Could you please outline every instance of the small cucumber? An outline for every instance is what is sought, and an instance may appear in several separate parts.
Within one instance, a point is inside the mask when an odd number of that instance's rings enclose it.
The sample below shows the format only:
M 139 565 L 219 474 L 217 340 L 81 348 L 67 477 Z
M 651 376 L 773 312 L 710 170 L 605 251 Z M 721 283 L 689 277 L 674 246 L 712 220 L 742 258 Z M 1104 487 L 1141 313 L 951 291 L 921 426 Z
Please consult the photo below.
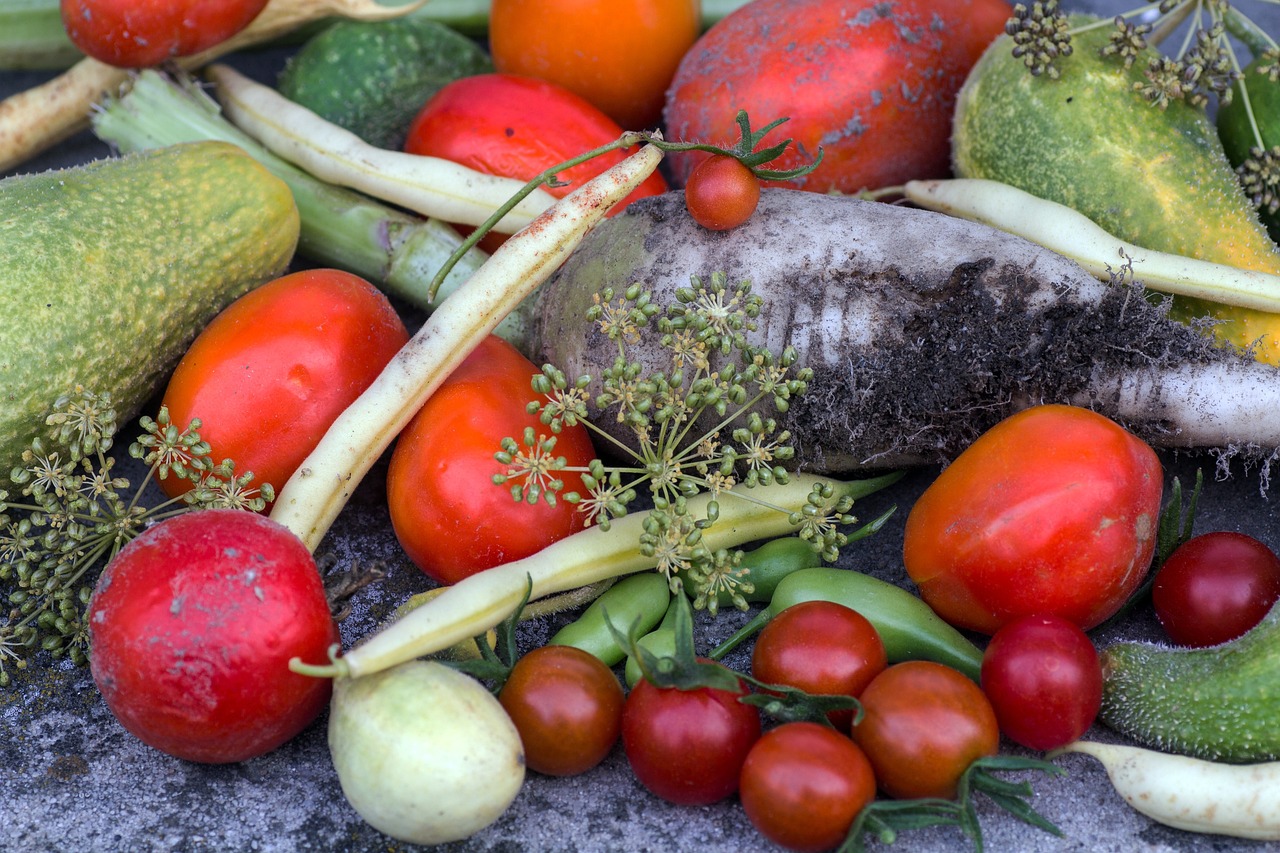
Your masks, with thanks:
M 1280 668 L 1280 606 L 1276 606 L 1253 629 L 1235 640 L 1209 648 L 1181 648 L 1134 642 L 1116 643 L 1102 650 L 1101 658 L 1105 679 L 1100 719 L 1112 728 L 1154 748 L 1210 760 L 1236 763 L 1280 760 Z
M 1270 273 L 1280 272 L 1280 254 L 1241 190 L 1212 123 L 1203 111 L 1175 100 L 1163 110 L 1149 103 L 1135 87 L 1146 84 L 1144 56 L 1139 56 L 1130 69 L 1098 54 L 1109 38 L 1109 27 L 1100 27 L 1073 35 L 1073 53 L 1061 61 L 1060 79 L 1030 75 L 1021 60 L 1013 56 L 1010 36 L 997 38 L 973 68 L 958 97 L 953 130 L 953 168 L 958 176 L 999 180 L 1041 197 L 1072 207 L 1118 237 L 1143 247 Z M 1257 352 L 1259 359 L 1280 364 L 1280 315 L 1178 297 L 1172 315 L 1184 321 L 1210 313 L 1222 321 L 1212 328 L 1218 338 L 1245 347 L 1265 336 Z M 1086 20 L 1073 15 L 1073 26 Z
M 298 236 L 299 216 L 288 187 L 235 145 L 221 142 L 200 142 L 98 161 L 68 169 L 6 178 L 0 182 L 0 410 L 0 473 L 11 471 L 34 436 L 43 435 L 45 417 L 58 396 L 72 392 L 77 384 L 97 393 L 109 393 L 123 422 L 159 389 L 194 337 L 216 313 L 241 294 L 279 274 L 291 259 Z
M 432 95 L 446 84 L 458 78 L 493 71 L 492 60 L 478 44 L 436 21 L 415 17 L 376 22 L 345 21 L 334 24 L 308 41 L 288 62 L 278 78 L 278 89 L 287 97 L 380 148 L 400 150 L 414 116 Z
M 1265 150 L 1280 146 L 1280 82 L 1271 79 L 1269 75 L 1259 71 L 1263 59 L 1256 59 L 1242 71 L 1242 81 L 1248 90 L 1250 107 Z M 1219 107 L 1217 115 L 1217 129 L 1230 163 L 1237 168 L 1250 156 L 1251 150 L 1257 143 L 1244 101 L 1238 91 L 1229 103 Z M 1263 209 L 1259 214 L 1273 240 L 1280 240 L 1280 210 L 1270 211 Z

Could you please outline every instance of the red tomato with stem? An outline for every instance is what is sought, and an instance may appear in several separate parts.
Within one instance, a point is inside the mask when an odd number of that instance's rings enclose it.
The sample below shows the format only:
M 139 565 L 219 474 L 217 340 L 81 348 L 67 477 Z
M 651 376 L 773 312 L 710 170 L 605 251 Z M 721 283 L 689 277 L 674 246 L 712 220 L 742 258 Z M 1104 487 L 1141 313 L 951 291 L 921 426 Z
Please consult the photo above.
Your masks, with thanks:
M 705 805 L 723 800 L 736 792 L 744 760 L 761 733 L 761 720 L 756 708 L 737 700 L 747 692 L 744 684 L 738 692 L 704 687 L 687 690 L 657 687 L 643 678 L 632 689 L 623 708 L 622 739 L 632 770 L 645 788 L 665 800 L 682 805 Z
M 685 187 L 686 206 L 690 214 L 700 225 L 711 230 L 728 230 L 746 222 L 755 211 L 760 198 L 760 181 L 749 168 L 736 158 L 725 155 L 713 155 L 700 163 L 690 175 Z
M 910 511 L 904 531 L 904 564 L 926 602 L 944 619 L 959 627 L 991 634 L 1018 615 L 1060 615 L 1088 631 L 1115 613 L 1147 575 L 1152 559 L 1162 491 L 1162 469 L 1154 450 L 1116 423 L 1087 409 L 1063 405 L 1042 405 L 1019 412 L 991 428 L 955 459 L 925 491 Z
M 881 791 L 896 799 L 927 797 L 954 798 L 960 777 L 974 760 L 997 753 L 999 746 L 999 730 L 993 707 L 976 683 L 952 668 L 931 661 L 909 661 L 889 666 L 869 684 L 860 697 L 865 716 L 852 729 L 853 739 L 868 756 Z
M 409 128 L 404 151 L 447 159 L 487 174 L 527 181 L 557 164 L 618 139 L 623 130 L 616 122 L 580 96 L 551 81 L 511 74 L 487 74 L 465 77 L 443 86 L 423 107 Z M 625 159 L 627 152 L 612 151 L 559 173 L 564 186 L 543 186 L 551 194 L 560 198 Z M 654 171 L 610 216 L 635 199 L 664 193 L 668 187 L 661 175 Z
M 665 92 L 683 55 L 697 38 L 700 29 L 699 0 L 495 0 L 490 7 L 488 37 L 496 70 L 550 80 L 582 96 L 628 130 L 640 130 L 655 127 L 660 119 Z
M 1218 531 L 1194 537 L 1181 545 L 1169 556 L 1156 575 L 1152 589 L 1152 603 L 1161 625 L 1174 643 L 1184 646 L 1203 647 L 1224 643 L 1245 633 L 1259 622 L 1280 598 L 1280 559 L 1265 543 L 1241 533 Z
M 876 784 L 871 765 L 862 750 L 848 737 L 827 726 L 809 722 L 784 723 L 764 733 L 748 753 L 740 775 L 739 795 L 744 811 L 754 827 L 770 841 L 795 851 L 823 851 L 840 847 L 859 812 L 875 798 Z
M 365 280 L 341 270 L 317 269 L 290 274 L 264 285 L 239 298 L 215 318 L 195 340 L 172 375 L 162 401 L 173 423 L 184 428 L 193 417 L 201 420 L 200 436 L 210 444 L 213 459 L 232 458 L 238 474 L 253 472 L 254 484 L 269 483 L 279 491 L 340 414 L 366 389 L 409 338 L 406 327 L 385 295 Z M 177 496 L 191 489 L 191 481 L 171 476 L 158 480 L 166 495 Z
M 792 137 L 796 143 L 769 166 L 780 171 L 809 164 L 821 147 L 825 157 L 816 170 L 783 185 L 819 192 L 835 190 L 846 193 L 901 184 L 907 180 L 946 177 L 949 173 L 951 119 L 958 90 L 985 47 L 1001 33 L 1013 9 L 1003 0 L 753 0 L 710 27 L 685 55 L 668 91 L 664 115 L 669 139 L 705 141 L 728 147 L 739 138 L 734 116 L 744 108 L 757 128 L 783 116 L 791 119 L 766 139 Z M 676 185 L 683 184 L 706 152 L 685 152 L 668 158 Z
M 483 341 L 431 396 L 398 437 L 387 474 L 387 492 L 392 526 L 406 553 L 427 575 L 449 585 L 487 568 L 528 556 L 573 532 L 581 523 L 573 504 L 560 500 L 553 506 L 541 500 L 534 504 L 514 500 L 508 487 L 494 485 L 492 477 L 507 470 L 494 457 L 506 436 L 521 442 L 526 426 L 546 437 L 551 431 L 525 409 L 535 395 L 530 383 L 538 368 L 507 342 L 492 335 Z M 565 427 L 556 437 L 554 456 L 563 456 L 571 467 L 585 468 L 596 455 L 585 426 Z M 561 472 L 566 491 L 586 492 L 578 473 Z
M 1031 615 L 1009 622 L 997 631 L 985 650 L 981 670 L 981 686 L 994 708 L 1001 732 L 1014 742 L 1035 750 L 1051 750 L 1076 740 L 1092 725 L 1102 703 L 1103 677 L 1097 652 L 1089 638 L 1078 626 L 1060 617 Z
M 64 26 L 72 42 L 85 54 L 109 65 L 130 68 L 155 66 L 169 59 L 196 54 L 222 43 L 249 25 L 267 4 L 267 0 L 61 0 L 60 7 Z
M 517 729 L 524 747 L 526 765 L 536 772 L 556 776 L 578 775 L 598 765 L 608 754 L 620 736 L 622 711 L 625 699 L 621 684 L 612 670 L 592 654 L 572 646 L 548 645 L 533 649 L 517 660 L 497 697 Z
M 326 707 L 331 691 L 330 680 L 295 674 L 287 668 L 291 657 L 313 664 L 326 663 L 330 647 L 339 642 L 319 572 L 309 550 L 288 529 L 253 512 L 214 509 L 188 512 L 150 527 L 122 549 L 101 574 L 89 606 L 92 675 L 110 710 L 127 730 L 152 747 L 184 760 L 208 763 L 241 762 L 277 748 L 307 727 Z
M 752 676 L 765 683 L 791 686 L 816 695 L 845 695 L 857 697 L 871 680 L 887 667 L 886 649 L 874 626 L 860 613 L 839 603 L 813 599 L 781 610 L 758 634 L 752 652 Z M 829 719 L 836 728 L 846 732 L 852 722 L 853 710 L 830 712 Z

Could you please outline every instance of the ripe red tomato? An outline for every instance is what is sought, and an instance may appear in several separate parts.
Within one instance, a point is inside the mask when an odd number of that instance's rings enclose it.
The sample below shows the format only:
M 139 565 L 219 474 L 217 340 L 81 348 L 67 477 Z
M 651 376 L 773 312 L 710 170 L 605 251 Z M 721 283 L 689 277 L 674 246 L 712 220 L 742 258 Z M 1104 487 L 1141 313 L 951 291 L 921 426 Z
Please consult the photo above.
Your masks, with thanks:
M 210 444 L 214 460 L 233 459 L 238 475 L 251 470 L 255 484 L 268 483 L 280 490 L 334 421 L 371 383 L 409 338 L 404 324 L 386 297 L 365 280 L 341 270 L 319 269 L 290 274 L 251 291 L 227 307 L 199 335 L 174 371 L 163 398 L 173 423 L 184 427 L 193 417 L 201 420 L 200 436 Z M 191 489 L 191 481 L 170 476 L 158 481 L 171 498 Z
M 1002 733 L 1015 742 L 1032 749 L 1051 750 L 1076 740 L 1091 726 L 1100 708 L 1103 688 L 1103 676 L 1097 652 L 1089 638 L 1078 626 L 1060 617 L 1031 615 L 1009 622 L 996 632 L 985 650 L 981 670 L 981 686 L 993 706 Z
M 809 722 L 784 723 L 762 735 L 748 754 L 740 775 L 739 795 L 744 811 L 754 827 L 768 839 L 788 849 L 799 851 L 824 851 L 840 846 L 860 810 L 875 798 L 876 784 L 871 765 L 861 749 L 844 735 L 826 726 Z
M 907 180 L 944 177 L 949 174 L 951 118 L 957 92 L 985 46 L 1002 33 L 1013 9 L 1001 0 L 754 0 L 727 16 L 703 34 L 685 56 L 668 91 L 664 113 L 669 139 L 709 141 L 727 147 L 739 137 L 734 116 L 744 108 L 758 127 L 783 116 L 791 119 L 775 132 L 779 139 L 792 137 L 796 144 L 769 167 L 782 170 L 809 164 L 821 146 L 825 159 L 815 171 L 783 185 L 820 192 L 850 192 L 900 184 Z M 705 152 L 687 152 L 669 157 L 675 182 L 682 185 Z
M 1107 418 L 1081 407 L 1045 405 L 1027 409 L 1002 421 L 977 439 L 926 490 L 909 513 L 904 532 L 904 563 L 924 599 L 941 617 L 959 627 L 991 634 L 1011 619 L 1028 614 L 1059 615 L 1088 630 L 1112 615 L 1144 579 L 1152 559 L 1162 491 L 1162 472 L 1158 458 L 1149 446 Z
M 491 478 L 505 469 L 494 457 L 506 436 L 521 442 L 526 426 L 545 436 L 550 430 L 525 408 L 535 396 L 529 381 L 539 370 L 506 341 L 491 335 L 476 348 L 422 407 L 398 437 L 386 479 L 391 522 L 404 551 L 428 576 L 448 585 L 490 567 L 528 556 L 574 531 L 580 523 L 573 504 L 558 500 L 555 506 L 514 501 L 508 488 L 494 485 Z M 585 426 L 566 427 L 558 434 L 554 455 L 565 457 L 570 466 L 585 467 L 596 456 Z M 586 494 L 580 475 L 565 472 L 565 490 Z
M 999 745 L 999 729 L 992 706 L 977 684 L 954 669 L 931 661 L 909 661 L 889 666 L 865 688 L 860 698 L 865 715 L 852 730 L 853 739 L 868 756 L 881 791 L 894 798 L 955 797 L 959 778 L 975 759 L 997 753 Z
M 1196 536 L 1181 545 L 1169 556 L 1156 575 L 1152 590 L 1152 602 L 1159 621 L 1172 641 L 1183 646 L 1202 647 L 1220 644 L 1240 636 L 1256 625 L 1280 598 L 1280 560 L 1267 545 L 1245 534 L 1220 531 Z
M 812 694 L 858 696 L 869 682 L 887 666 L 886 649 L 874 626 L 857 611 L 835 602 L 814 600 L 796 604 L 783 610 L 766 625 L 757 636 L 752 655 L 752 676 L 765 683 L 792 686 Z M 852 721 L 853 711 L 830 712 L 831 724 L 846 732 Z
M 700 225 L 711 230 L 728 230 L 746 222 L 758 206 L 760 194 L 760 182 L 748 167 L 735 158 L 724 155 L 714 155 L 701 162 L 689 176 L 685 189 L 686 206 L 690 214 Z
M 60 6 L 63 23 L 70 39 L 85 54 L 107 64 L 119 67 L 138 68 L 157 65 L 168 59 L 196 54 L 225 41 L 249 25 L 267 4 L 267 0 L 61 0 Z
M 577 775 L 593 768 L 605 758 L 619 738 L 624 698 L 622 687 L 613 671 L 592 654 L 572 646 L 548 645 L 533 649 L 517 660 L 497 697 L 517 729 L 524 747 L 527 767 L 537 772 L 555 776 Z
M 110 710 L 127 730 L 152 747 L 184 760 L 208 763 L 238 762 L 261 755 L 285 743 L 309 725 L 328 704 L 331 681 L 292 673 L 287 666 L 293 656 L 315 665 L 327 662 L 329 648 L 340 641 L 318 570 L 307 548 L 286 528 L 259 515 L 239 510 L 201 510 L 175 516 L 145 530 L 110 561 L 99 580 L 89 606 L 92 675 Z
M 445 85 L 425 104 L 410 126 L 405 145 L 406 152 L 448 159 L 484 173 L 528 181 L 549 167 L 617 139 L 623 128 L 588 101 L 561 86 L 546 80 L 508 74 L 486 74 L 462 78 Z M 560 198 L 624 159 L 627 153 L 616 151 L 598 157 L 560 173 L 559 179 L 568 185 L 543 187 L 551 194 Z M 655 171 L 610 215 L 635 199 L 666 192 L 666 181 Z
M 605 3 L 594 0 L 494 0 L 489 13 L 489 44 L 495 67 L 500 72 L 524 75 L 550 80 L 582 96 L 627 129 L 642 130 L 656 126 L 661 117 L 664 94 L 683 55 L 699 35 L 699 0 L 615 0 Z
M 682 805 L 704 805 L 720 801 L 736 792 L 745 757 L 762 732 L 759 712 L 737 698 L 747 692 L 744 684 L 738 693 L 710 688 L 682 689 L 657 687 L 643 678 L 632 689 L 623 708 L 622 739 L 631 768 L 644 787 L 665 800 Z

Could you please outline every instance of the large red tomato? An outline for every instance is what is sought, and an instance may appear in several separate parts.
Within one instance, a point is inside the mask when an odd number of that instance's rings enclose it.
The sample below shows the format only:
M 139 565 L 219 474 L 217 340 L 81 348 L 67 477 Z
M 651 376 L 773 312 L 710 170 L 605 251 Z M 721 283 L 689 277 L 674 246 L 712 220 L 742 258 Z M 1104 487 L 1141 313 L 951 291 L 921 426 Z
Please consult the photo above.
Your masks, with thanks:
M 1148 573 L 1154 549 L 1163 481 L 1159 459 L 1149 446 L 1112 421 L 1085 408 L 1045 404 L 1013 415 L 986 432 L 941 473 L 912 508 L 904 530 L 904 564 L 926 602 L 946 620 L 960 627 L 990 634 L 1015 617 L 1032 614 L 1062 616 L 1087 631 L 1115 613 Z
M 506 341 L 492 335 L 483 341 L 431 396 L 398 437 L 386 480 L 391 521 L 397 536 L 409 557 L 425 572 L 439 582 L 451 584 L 484 569 L 532 554 L 582 526 L 573 504 L 566 501 L 529 503 L 514 500 L 509 488 L 495 485 L 491 477 L 506 470 L 494 457 L 506 436 L 521 442 L 526 426 L 545 436 L 550 430 L 525 408 L 535 395 L 529 382 L 538 369 Z M 584 467 L 596 456 L 585 426 L 565 427 L 558 435 L 553 455 L 565 457 L 571 467 Z M 564 472 L 565 490 L 586 493 L 579 475 Z
M 1001 33 L 1012 11 L 1006 0 L 753 0 L 717 23 L 694 44 L 681 63 L 666 97 L 665 122 L 669 139 L 709 141 L 728 146 L 737 139 L 736 113 L 745 108 L 757 128 L 782 116 L 791 119 L 767 139 L 792 137 L 796 143 L 769 168 L 790 169 L 810 163 L 821 147 L 825 158 L 816 171 L 787 183 L 806 190 L 851 192 L 900 184 L 907 180 L 944 177 L 949 173 L 951 118 L 957 92 L 984 48 Z M 670 157 L 675 183 L 682 184 L 705 153 L 691 152 Z
M 408 339 L 406 327 L 386 297 L 364 279 L 340 270 L 318 269 L 289 274 L 242 296 L 215 318 L 196 339 L 172 375 L 162 401 L 173 423 L 184 428 L 193 417 L 201 420 L 200 436 L 210 444 L 213 459 L 232 458 L 238 475 L 252 471 L 255 484 L 270 483 L 278 492 L 317 444 L 334 420 L 367 388 Z M 190 481 L 170 476 L 158 481 L 166 493 L 173 497 L 191 489 Z
M 331 691 L 331 681 L 292 673 L 287 666 L 295 656 L 310 664 L 325 664 L 329 648 L 339 641 L 318 569 L 306 547 L 288 529 L 257 514 L 236 510 L 204 510 L 185 513 L 148 528 L 119 552 L 100 577 L 89 606 L 92 675 L 110 710 L 127 730 L 152 747 L 185 760 L 209 763 L 239 762 L 268 752 L 298 734 L 326 708 Z
M 158 65 L 168 59 L 195 54 L 221 43 L 248 26 L 267 4 L 267 0 L 61 0 L 61 15 L 68 35 L 73 43 L 87 55 L 114 66 L 136 68 Z

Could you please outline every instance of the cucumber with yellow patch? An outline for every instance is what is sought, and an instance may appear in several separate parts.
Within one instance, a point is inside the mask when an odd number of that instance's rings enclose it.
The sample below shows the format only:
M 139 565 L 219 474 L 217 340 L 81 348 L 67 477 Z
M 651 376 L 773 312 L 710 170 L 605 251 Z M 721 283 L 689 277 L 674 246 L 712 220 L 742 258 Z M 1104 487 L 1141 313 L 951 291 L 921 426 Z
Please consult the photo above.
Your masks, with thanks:
M 14 468 L 33 437 L 44 434 L 44 418 L 57 398 L 79 385 L 98 394 L 109 393 L 121 418 L 131 417 L 160 387 L 194 337 L 212 317 L 235 298 L 283 272 L 293 255 L 299 228 L 298 212 L 288 187 L 236 146 L 223 142 L 199 142 L 98 161 L 67 169 L 0 179 L 0 416 L 0 473 Z
M 997 38 L 972 70 L 958 97 L 953 132 L 953 167 L 957 176 L 995 179 L 1076 209 L 1114 235 L 1143 247 L 1270 273 L 1280 273 L 1280 254 L 1240 187 L 1212 123 L 1203 111 L 1177 99 L 1162 109 L 1148 102 L 1140 89 L 1149 83 L 1143 72 L 1148 57 L 1158 55 L 1149 47 L 1127 70 L 1119 59 L 1100 57 L 1099 50 L 1108 43 L 1109 25 L 1074 34 L 1072 55 L 1059 60 L 1060 78 L 1030 75 L 1022 60 L 1013 56 L 1010 36 Z M 1212 329 L 1217 338 L 1246 348 L 1256 342 L 1258 359 L 1280 365 L 1280 315 L 1177 296 L 1172 313 L 1183 321 L 1210 314 L 1219 321 Z M 1086 20 L 1074 15 L 1073 26 Z

